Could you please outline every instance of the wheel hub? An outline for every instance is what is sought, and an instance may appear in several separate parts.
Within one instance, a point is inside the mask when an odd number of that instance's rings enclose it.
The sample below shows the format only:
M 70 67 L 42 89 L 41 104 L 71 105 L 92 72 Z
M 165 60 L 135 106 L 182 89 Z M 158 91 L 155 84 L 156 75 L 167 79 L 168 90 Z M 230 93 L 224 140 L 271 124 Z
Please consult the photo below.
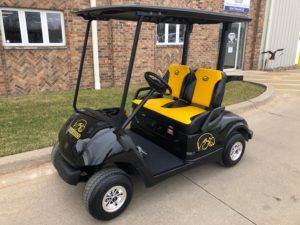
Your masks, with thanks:
M 127 195 L 126 189 L 122 186 L 114 186 L 107 191 L 103 198 L 102 205 L 103 209 L 107 212 L 109 212 L 111 213 L 116 211 L 121 208 L 124 203 L 126 199 Z
M 243 144 L 241 142 L 237 142 L 235 143 L 234 143 L 230 151 L 230 157 L 232 161 L 235 161 L 239 159 L 242 153 L 243 149 Z

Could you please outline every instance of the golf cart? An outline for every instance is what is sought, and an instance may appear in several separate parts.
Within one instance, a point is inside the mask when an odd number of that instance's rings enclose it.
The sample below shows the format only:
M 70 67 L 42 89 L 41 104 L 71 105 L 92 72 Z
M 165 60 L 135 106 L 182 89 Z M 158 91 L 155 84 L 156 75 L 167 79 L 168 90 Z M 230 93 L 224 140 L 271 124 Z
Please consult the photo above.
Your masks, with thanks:
M 74 185 L 80 182 L 87 182 L 83 195 L 86 206 L 91 215 L 100 220 L 109 220 L 119 215 L 127 206 L 132 198 L 133 190 L 132 183 L 129 175 L 135 174 L 141 176 L 147 188 L 171 176 L 198 165 L 208 162 L 218 161 L 227 167 L 233 166 L 239 162 L 243 155 L 245 148 L 245 142 L 252 138 L 252 133 L 244 119 L 226 110 L 222 105 L 222 101 L 226 83 L 237 78 L 228 76 L 222 71 L 228 34 L 232 23 L 237 22 L 249 22 L 249 17 L 224 14 L 197 10 L 136 5 L 126 5 L 122 6 L 97 7 L 78 11 L 77 15 L 88 21 L 73 104 L 74 112 L 60 130 L 57 144 L 53 147 L 52 156 L 52 161 L 59 174 L 65 182 Z M 133 21 L 137 22 L 121 104 L 119 108 L 95 109 L 86 108 L 82 109 L 77 109 L 77 100 L 81 79 L 90 28 L 92 20 L 106 21 L 111 19 Z M 146 72 L 144 76 L 149 86 L 138 90 L 132 102 L 133 112 L 127 116 L 125 110 L 125 105 L 128 93 L 142 22 L 155 23 L 182 24 L 186 25 L 181 64 L 171 64 L 163 77 L 151 72 Z M 194 24 L 222 24 L 218 61 L 216 70 L 201 68 L 190 68 L 187 63 L 190 36 Z

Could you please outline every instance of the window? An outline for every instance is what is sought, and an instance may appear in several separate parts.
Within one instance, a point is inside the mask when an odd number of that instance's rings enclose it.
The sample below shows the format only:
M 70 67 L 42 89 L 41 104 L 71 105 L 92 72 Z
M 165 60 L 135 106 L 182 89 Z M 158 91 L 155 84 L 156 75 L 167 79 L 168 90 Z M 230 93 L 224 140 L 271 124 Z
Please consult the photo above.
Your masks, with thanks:
M 64 46 L 65 44 L 64 22 L 63 13 L 55 11 L 45 11 L 25 9 L 14 9 L 2 8 L 0 11 L 2 37 L 4 46 Z
M 185 29 L 185 25 L 179 24 L 169 24 L 161 23 L 157 25 L 157 45 L 182 45 L 184 40 Z

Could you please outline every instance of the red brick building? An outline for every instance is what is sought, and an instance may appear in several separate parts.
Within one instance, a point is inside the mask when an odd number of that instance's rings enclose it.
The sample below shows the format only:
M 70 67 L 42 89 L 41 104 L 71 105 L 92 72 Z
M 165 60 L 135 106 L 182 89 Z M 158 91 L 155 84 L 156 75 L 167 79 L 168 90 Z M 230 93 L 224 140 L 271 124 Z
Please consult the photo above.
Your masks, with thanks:
M 0 57 L 0 96 L 10 96 L 32 94 L 47 91 L 69 90 L 73 88 L 77 74 L 85 29 L 86 21 L 74 15 L 73 12 L 90 6 L 90 0 L 72 0 L 68 1 L 54 0 L 1 0 L 0 5 L 1 10 Z M 98 22 L 98 36 L 101 88 L 122 85 L 125 77 L 135 27 L 135 23 L 123 21 L 109 21 L 105 22 Z M 144 82 L 143 73 L 148 70 L 163 73 L 167 66 L 172 63 L 180 63 L 182 47 L 181 43 L 159 43 L 157 36 L 157 25 L 143 23 L 133 74 L 133 83 Z M 257 69 L 264 22 L 265 0 L 252 0 L 250 10 L 247 14 L 252 20 L 247 27 L 243 25 L 236 25 L 236 31 L 240 34 L 239 52 L 234 61 L 234 65 L 228 66 L 234 68 Z M 190 55 L 188 65 L 196 67 L 215 67 L 219 40 L 219 25 L 199 26 L 195 25 L 191 36 Z M 98 0 L 96 5 L 139 4 L 158 5 L 223 12 L 224 0 L 186 0 L 182 1 L 170 0 L 144 0 L 140 1 L 118 0 Z M 92 48 L 92 42 L 90 37 L 83 77 L 83 86 L 87 88 L 93 88 L 94 84 Z M 173 28 L 176 35 L 176 42 L 180 39 L 178 32 L 181 28 Z M 159 27 L 163 30 L 167 28 Z

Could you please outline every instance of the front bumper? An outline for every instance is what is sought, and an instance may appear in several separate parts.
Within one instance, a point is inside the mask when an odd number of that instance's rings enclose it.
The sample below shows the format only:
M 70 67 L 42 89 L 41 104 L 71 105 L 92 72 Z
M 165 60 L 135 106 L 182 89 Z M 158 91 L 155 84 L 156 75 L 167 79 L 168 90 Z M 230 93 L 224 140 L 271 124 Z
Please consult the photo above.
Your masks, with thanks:
M 57 144 L 53 147 L 52 154 L 52 162 L 58 173 L 63 180 L 67 183 L 72 185 L 76 185 L 80 180 L 81 176 L 81 171 L 72 167 L 64 160 L 59 151 L 58 145 Z

